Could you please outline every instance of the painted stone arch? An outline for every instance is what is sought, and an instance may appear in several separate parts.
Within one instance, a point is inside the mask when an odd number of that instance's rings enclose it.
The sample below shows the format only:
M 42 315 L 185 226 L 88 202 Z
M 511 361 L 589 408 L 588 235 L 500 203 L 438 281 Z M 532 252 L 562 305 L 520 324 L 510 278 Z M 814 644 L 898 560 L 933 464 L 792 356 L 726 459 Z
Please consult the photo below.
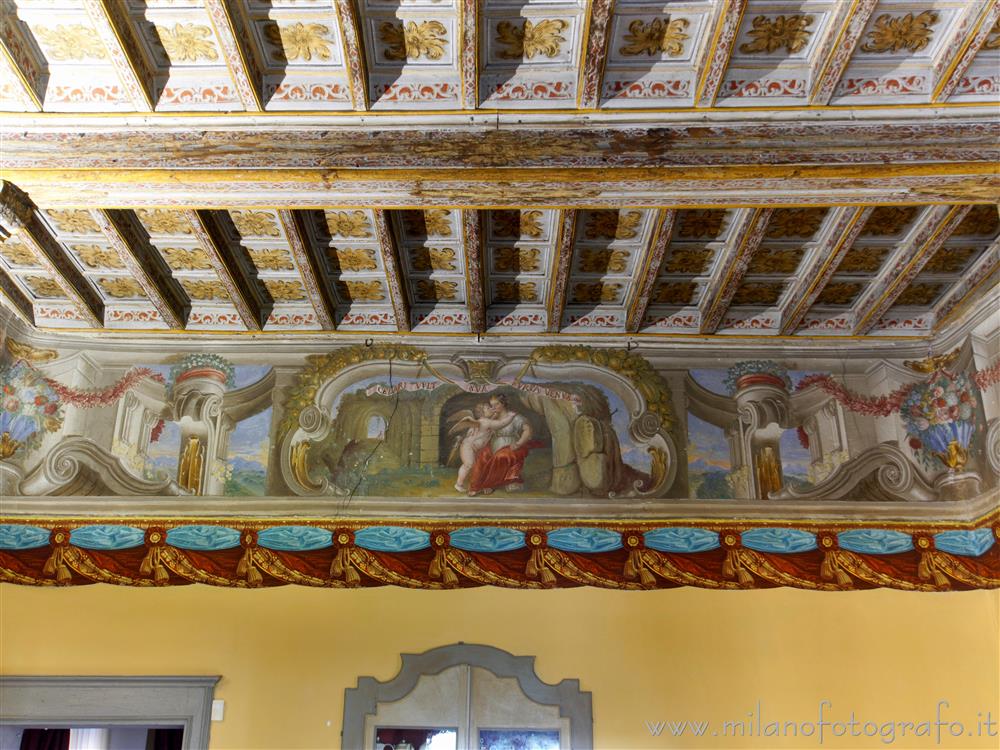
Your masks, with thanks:
M 356 687 L 345 689 L 342 745 L 346 748 L 375 748 L 379 727 L 404 726 L 441 726 L 455 729 L 455 746 L 461 750 L 481 747 L 481 731 L 516 731 L 529 728 L 558 734 L 558 747 L 573 750 L 588 750 L 593 747 L 593 714 L 591 693 L 581 690 L 578 679 L 564 679 L 556 684 L 544 683 L 534 671 L 534 656 L 516 656 L 492 646 L 459 643 L 432 649 L 420 654 L 401 654 L 401 669 L 394 678 L 383 682 L 369 676 L 359 678 Z

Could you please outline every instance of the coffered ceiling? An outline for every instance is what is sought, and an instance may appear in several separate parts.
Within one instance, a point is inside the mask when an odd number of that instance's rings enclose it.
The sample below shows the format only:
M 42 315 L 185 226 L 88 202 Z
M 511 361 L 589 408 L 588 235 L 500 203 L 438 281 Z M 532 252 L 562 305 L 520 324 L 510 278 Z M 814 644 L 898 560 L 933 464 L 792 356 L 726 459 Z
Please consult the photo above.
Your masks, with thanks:
M 0 0 L 0 105 L 4 115 L 2 223 L 9 237 L 0 246 L 0 288 L 4 303 L 37 327 L 90 330 L 475 334 L 814 337 L 929 337 L 991 294 L 1000 273 L 996 117 L 1000 86 L 1000 3 L 995 0 L 617 0 L 396 0 L 78 0 Z
M 599 333 L 869 336 L 929 335 L 987 284 L 994 282 L 1000 263 L 1000 222 L 995 205 L 827 206 L 769 209 L 746 207 L 699 209 L 518 209 L 298 210 L 47 209 L 34 207 L 9 183 L 4 186 L 11 237 L 0 245 L 0 277 L 7 302 L 36 325 L 75 328 L 248 331 L 324 330 L 432 333 Z
M 199 112 L 521 110 L 565 110 L 708 107 L 780 107 L 993 101 L 1000 92 L 1000 16 L 993 0 L 662 0 L 656 4 L 643 0 L 357 0 L 113 0 L 3 0 L 0 108 L 20 112 Z

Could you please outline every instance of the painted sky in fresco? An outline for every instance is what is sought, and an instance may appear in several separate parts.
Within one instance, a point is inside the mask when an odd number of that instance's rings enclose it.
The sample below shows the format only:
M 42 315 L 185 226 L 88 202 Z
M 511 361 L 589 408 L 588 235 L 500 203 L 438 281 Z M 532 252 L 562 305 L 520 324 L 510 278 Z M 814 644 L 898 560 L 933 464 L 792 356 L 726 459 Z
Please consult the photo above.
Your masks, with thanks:
M 272 408 L 270 407 L 256 415 L 238 423 L 230 435 L 228 458 L 231 461 L 237 458 L 259 465 L 262 470 L 266 470 L 270 445 L 269 435 L 272 413 Z
M 728 472 L 731 468 L 729 445 L 722 428 L 716 426 L 704 421 L 689 413 L 688 418 L 688 465 L 693 472 L 718 471 Z

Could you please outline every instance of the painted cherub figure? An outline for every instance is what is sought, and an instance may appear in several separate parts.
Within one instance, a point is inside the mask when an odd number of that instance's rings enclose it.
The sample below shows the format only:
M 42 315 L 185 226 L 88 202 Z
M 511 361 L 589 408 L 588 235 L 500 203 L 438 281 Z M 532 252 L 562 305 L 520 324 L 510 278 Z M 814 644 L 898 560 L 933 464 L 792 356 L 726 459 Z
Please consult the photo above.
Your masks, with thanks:
M 452 426 L 449 430 L 449 434 L 457 436 L 449 460 L 450 465 L 457 456 L 461 461 L 456 482 L 455 489 L 461 492 L 469 491 L 467 481 L 478 452 L 490 442 L 494 431 L 507 426 L 517 416 L 513 411 L 498 419 L 490 418 L 490 409 L 488 403 L 482 402 L 475 405 L 474 410 L 460 410 L 446 419 Z

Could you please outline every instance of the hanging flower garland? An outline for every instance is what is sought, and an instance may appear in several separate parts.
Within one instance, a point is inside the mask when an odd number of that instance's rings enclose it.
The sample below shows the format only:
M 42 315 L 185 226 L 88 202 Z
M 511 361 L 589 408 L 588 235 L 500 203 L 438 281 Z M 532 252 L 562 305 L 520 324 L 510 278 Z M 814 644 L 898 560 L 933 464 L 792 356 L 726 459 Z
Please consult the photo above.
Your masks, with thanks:
M 903 402 L 915 384 L 907 384 L 893 391 L 889 394 L 875 397 L 865 396 L 851 391 L 828 375 L 816 374 L 807 376 L 800 381 L 797 387 L 799 391 L 814 385 L 830 395 L 836 400 L 851 411 L 869 416 L 875 416 L 884 417 L 899 411 Z
M 45 377 L 27 360 L 19 359 L 5 369 L 4 412 L 10 418 L 3 421 L 1 432 L 10 433 L 10 439 L 16 440 L 18 446 L 25 443 L 29 448 L 34 447 L 43 432 L 55 432 L 62 425 L 62 409 L 65 404 L 84 409 L 105 407 L 115 403 L 147 377 L 164 385 L 164 377 L 149 368 L 135 367 L 130 369 L 117 381 L 108 387 L 94 390 L 72 388 L 53 378 Z M 165 423 L 160 419 L 152 430 L 151 441 L 156 441 L 162 433 Z M 29 399 L 13 399 L 15 395 L 24 395 L 24 388 L 33 387 L 38 391 Z M 19 383 L 23 385 L 22 393 L 16 394 L 15 389 Z M 30 412 L 37 412 L 37 419 L 33 419 Z M 4 452 L 12 454 L 13 449 Z M 17 408 L 12 408 L 17 400 Z
M 971 375 L 972 380 L 981 391 L 985 390 L 1000 381 L 1000 360 L 999 360 L 986 369 L 980 370 Z
M 146 367 L 133 367 L 121 378 L 113 384 L 103 389 L 93 390 L 77 389 L 67 386 L 52 378 L 44 378 L 45 382 L 53 389 L 62 401 L 78 408 L 97 408 L 107 406 L 116 402 L 143 380 L 149 378 L 163 384 L 165 380 L 163 376 Z

